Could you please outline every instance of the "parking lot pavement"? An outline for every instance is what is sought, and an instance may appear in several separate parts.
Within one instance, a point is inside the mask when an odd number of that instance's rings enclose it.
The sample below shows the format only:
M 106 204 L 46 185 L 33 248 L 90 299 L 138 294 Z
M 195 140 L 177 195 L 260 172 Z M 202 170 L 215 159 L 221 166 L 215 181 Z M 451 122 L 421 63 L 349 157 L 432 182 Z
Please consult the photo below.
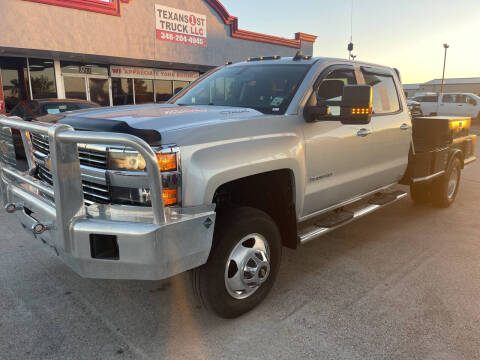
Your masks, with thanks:
M 480 359 L 480 228 L 480 162 L 463 171 L 461 190 L 455 203 L 450 209 L 436 209 L 429 206 L 414 206 L 410 200 L 404 200 L 293 251 L 285 249 L 278 282 L 264 303 L 253 311 L 235 320 L 219 319 L 199 306 L 192 297 L 187 276 L 179 276 L 167 281 L 155 282 L 87 280 L 77 276 L 41 244 L 31 239 L 12 216 L 0 215 L 0 359 L 295 359 Z

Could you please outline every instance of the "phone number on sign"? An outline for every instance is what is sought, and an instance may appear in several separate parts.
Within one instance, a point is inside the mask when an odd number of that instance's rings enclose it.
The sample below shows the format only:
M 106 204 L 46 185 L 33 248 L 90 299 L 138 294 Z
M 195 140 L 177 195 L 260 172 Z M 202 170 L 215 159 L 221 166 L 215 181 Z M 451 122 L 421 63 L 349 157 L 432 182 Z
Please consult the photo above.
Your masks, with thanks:
M 175 33 L 163 31 L 157 31 L 157 38 L 158 40 L 175 42 L 180 43 L 188 44 L 189 45 L 205 47 L 207 46 L 207 42 L 205 38 L 198 37 L 190 35 L 177 34 Z

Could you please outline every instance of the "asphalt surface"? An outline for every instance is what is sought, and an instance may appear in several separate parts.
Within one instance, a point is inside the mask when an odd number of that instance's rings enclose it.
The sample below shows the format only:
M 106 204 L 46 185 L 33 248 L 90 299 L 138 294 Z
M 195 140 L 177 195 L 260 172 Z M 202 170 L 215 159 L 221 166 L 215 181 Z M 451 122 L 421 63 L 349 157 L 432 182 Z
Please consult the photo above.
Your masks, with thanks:
M 266 301 L 253 311 L 235 320 L 220 319 L 199 306 L 191 294 L 187 276 L 179 276 L 167 281 L 157 282 L 89 280 L 77 276 L 43 245 L 35 241 L 20 227 L 13 216 L 0 215 L 0 359 L 361 359 L 480 359 L 480 161 L 465 169 L 456 203 L 450 209 L 437 209 L 430 206 L 414 206 L 410 199 L 406 199 L 310 243 L 295 251 L 285 249 L 278 281 Z

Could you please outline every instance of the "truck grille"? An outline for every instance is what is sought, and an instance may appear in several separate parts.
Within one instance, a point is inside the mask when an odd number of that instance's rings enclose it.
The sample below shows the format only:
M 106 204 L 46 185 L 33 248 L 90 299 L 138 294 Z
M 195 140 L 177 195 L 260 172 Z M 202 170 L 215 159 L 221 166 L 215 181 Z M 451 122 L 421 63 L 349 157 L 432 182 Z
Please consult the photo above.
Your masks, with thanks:
M 106 151 L 99 151 L 91 149 L 82 149 L 80 146 L 78 150 L 79 155 L 80 164 L 96 168 L 105 169 L 107 168 L 107 155 Z M 33 150 L 41 153 L 47 155 L 50 153 L 49 149 L 49 145 L 48 138 L 42 135 L 32 133 L 31 136 Z
M 84 199 L 87 204 L 96 203 L 104 204 L 111 203 L 110 192 L 109 186 L 88 181 L 83 180 L 82 183 L 83 187 Z M 107 169 L 107 155 L 106 151 L 100 151 L 89 149 L 83 149 L 79 148 L 79 156 L 80 164 L 87 166 L 103 169 Z M 31 136 L 32 145 L 34 152 L 37 152 L 44 156 L 50 155 L 48 138 L 42 135 L 32 133 Z M 53 186 L 52 174 L 47 167 L 37 162 L 37 172 L 36 177 L 41 180 L 50 185 Z

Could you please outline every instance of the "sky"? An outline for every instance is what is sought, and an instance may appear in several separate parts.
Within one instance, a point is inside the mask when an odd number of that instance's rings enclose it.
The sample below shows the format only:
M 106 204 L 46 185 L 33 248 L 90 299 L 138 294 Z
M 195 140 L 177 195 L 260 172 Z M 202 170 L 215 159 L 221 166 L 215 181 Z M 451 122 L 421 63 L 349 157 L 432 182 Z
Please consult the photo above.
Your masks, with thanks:
M 463 77 L 480 77 L 480 0 L 353 0 L 353 34 L 354 52 L 358 60 L 371 62 L 398 68 L 401 73 L 403 83 L 422 83 L 442 76 L 444 53 L 443 43 L 448 43 L 450 47 L 447 54 L 446 78 Z M 230 14 L 239 18 L 239 28 L 289 38 L 293 38 L 295 32 L 302 32 L 318 36 L 314 48 L 314 56 L 348 58 L 347 45 L 350 39 L 350 28 L 351 0 L 220 0 Z

